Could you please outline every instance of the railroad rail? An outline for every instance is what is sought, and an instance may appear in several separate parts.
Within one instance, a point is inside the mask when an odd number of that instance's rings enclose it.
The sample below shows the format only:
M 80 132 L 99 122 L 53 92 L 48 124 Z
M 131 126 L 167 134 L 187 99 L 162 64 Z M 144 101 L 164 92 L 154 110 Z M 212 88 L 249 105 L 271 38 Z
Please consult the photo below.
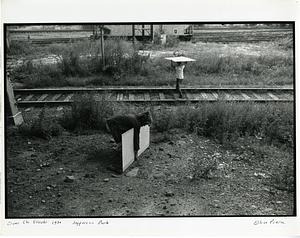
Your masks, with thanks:
M 287 37 L 292 39 L 293 33 L 292 29 L 286 28 L 288 29 L 245 29 L 241 30 L 235 29 L 227 29 L 219 30 L 211 29 L 194 30 L 194 35 L 193 33 L 192 41 L 211 42 L 217 42 L 215 43 L 222 42 L 226 43 L 235 42 L 249 42 L 272 41 L 277 39 L 281 39 Z
M 103 99 L 114 102 L 137 103 L 165 103 L 169 104 L 176 103 L 184 103 L 189 102 L 193 103 L 200 102 L 215 102 L 219 101 L 242 102 L 294 102 L 294 92 L 293 88 L 182 88 L 183 98 L 179 98 L 179 95 L 174 88 L 164 87 L 106 87 L 104 88 L 77 88 L 29 89 L 14 89 L 14 92 L 18 106 L 23 107 L 50 105 L 70 105 L 74 100 L 78 94 L 92 93 L 97 101 Z

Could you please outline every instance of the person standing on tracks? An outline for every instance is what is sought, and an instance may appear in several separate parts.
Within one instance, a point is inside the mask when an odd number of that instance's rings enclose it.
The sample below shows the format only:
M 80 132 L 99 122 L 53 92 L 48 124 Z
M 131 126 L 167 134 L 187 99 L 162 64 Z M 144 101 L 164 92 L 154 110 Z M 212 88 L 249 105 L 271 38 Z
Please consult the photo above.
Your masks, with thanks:
M 176 90 L 179 94 L 180 99 L 181 98 L 183 97 L 182 92 L 180 88 L 180 84 L 181 84 L 184 78 L 184 73 L 183 73 L 186 63 L 187 62 L 176 62 L 175 68 L 176 74 Z
M 181 84 L 184 78 L 184 69 L 186 65 L 186 62 L 174 62 L 173 65 L 175 69 L 176 77 L 176 91 L 179 93 L 179 97 L 182 98 L 183 98 L 182 92 L 180 88 L 180 84 Z M 173 53 L 175 57 L 183 56 L 184 54 L 178 51 L 176 51 Z

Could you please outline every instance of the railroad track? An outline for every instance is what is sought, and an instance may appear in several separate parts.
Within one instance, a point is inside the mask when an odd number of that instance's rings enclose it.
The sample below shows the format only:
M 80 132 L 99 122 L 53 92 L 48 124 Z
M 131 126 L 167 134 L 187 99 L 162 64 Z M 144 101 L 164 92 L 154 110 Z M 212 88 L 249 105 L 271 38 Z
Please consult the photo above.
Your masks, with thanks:
M 97 101 L 103 99 L 114 102 L 141 103 L 166 103 L 170 104 L 175 103 L 182 103 L 189 102 L 193 103 L 200 102 L 215 102 L 219 101 L 242 102 L 294 102 L 294 90 L 291 88 L 182 88 L 183 98 L 179 98 L 179 94 L 172 88 L 165 88 L 149 87 L 145 88 L 137 87 L 118 88 L 115 87 L 111 88 L 78 88 L 56 89 L 14 89 L 14 93 L 18 106 L 23 107 L 50 105 L 70 105 L 78 94 L 92 93 Z
M 267 30 L 269 29 L 263 30 L 264 29 L 258 30 L 249 29 L 247 30 L 237 30 L 231 29 L 216 31 L 218 30 L 212 30 L 205 29 L 201 30 L 194 30 L 194 35 L 193 33 L 192 41 L 213 42 L 250 42 L 271 41 L 283 38 L 288 37 L 292 40 L 293 33 L 293 29 L 279 29 Z

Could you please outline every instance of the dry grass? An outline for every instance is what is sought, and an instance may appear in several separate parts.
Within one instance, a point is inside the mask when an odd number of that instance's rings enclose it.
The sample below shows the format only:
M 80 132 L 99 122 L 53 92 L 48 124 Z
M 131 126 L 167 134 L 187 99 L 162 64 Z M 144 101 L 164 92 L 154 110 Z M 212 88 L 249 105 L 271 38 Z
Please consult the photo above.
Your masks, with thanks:
M 57 44 L 47 48 L 47 52 L 57 56 L 59 64 L 50 66 L 29 66 L 30 62 L 16 71 L 13 76 L 14 80 L 24 83 L 28 87 L 103 85 L 171 85 L 174 81 L 175 73 L 169 62 L 163 58 L 171 55 L 174 50 L 180 50 L 187 56 L 196 59 L 196 62 L 189 63 L 185 69 L 185 79 L 182 84 L 194 86 L 213 85 L 253 85 L 260 86 L 293 84 L 293 50 L 288 39 L 277 42 L 258 43 L 254 44 L 238 43 L 227 44 L 179 42 L 167 48 L 158 48 L 153 45 L 155 58 L 149 58 L 138 55 L 138 50 L 141 46 L 134 47 L 131 43 L 120 39 L 105 41 L 105 54 L 106 68 L 103 67 L 99 41 L 86 41 L 70 44 Z M 94 78 L 89 81 L 85 78 Z M 170 52 L 166 54 L 162 52 Z
M 241 137 L 250 136 L 259 138 L 266 143 L 290 147 L 294 147 L 294 113 L 292 104 L 283 105 L 281 104 L 264 105 L 252 103 L 231 103 L 218 102 L 211 104 L 200 104 L 195 108 L 189 105 L 178 107 L 174 109 L 164 109 L 153 113 L 153 128 L 160 132 L 168 131 L 172 128 L 184 128 L 191 132 L 196 132 L 198 135 L 212 138 L 223 144 L 231 143 Z

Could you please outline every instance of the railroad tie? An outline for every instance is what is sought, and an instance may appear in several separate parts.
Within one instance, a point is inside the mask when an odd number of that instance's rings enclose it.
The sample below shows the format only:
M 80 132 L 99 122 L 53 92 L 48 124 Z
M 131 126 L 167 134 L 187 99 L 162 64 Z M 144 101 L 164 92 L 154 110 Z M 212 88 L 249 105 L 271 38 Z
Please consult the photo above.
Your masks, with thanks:
M 219 97 L 217 93 L 212 93 L 213 97 L 217 100 L 219 99 Z
M 269 92 L 268 94 L 271 98 L 275 100 L 279 100 L 279 98 L 273 94 Z
M 53 98 L 51 99 L 54 101 L 55 101 L 63 95 L 61 94 L 55 94 Z
M 230 94 L 226 93 L 225 94 L 225 100 L 234 100 L 234 99 Z
M 250 97 L 246 94 L 245 93 L 241 93 L 241 94 L 245 100 L 250 100 L 252 98 Z
M 34 97 L 34 95 L 32 94 L 28 95 L 24 100 L 24 101 L 28 101 Z M 17 101 L 19 99 L 18 97 Z
M 208 99 L 208 97 L 206 93 L 200 93 L 202 97 L 206 100 Z
M 46 97 L 47 99 L 48 94 L 44 94 L 38 98 L 37 101 L 43 101 Z
M 129 94 L 129 100 L 132 101 L 135 99 L 134 94 Z
M 165 96 L 164 93 L 159 93 L 159 96 L 160 100 L 165 100 Z
M 294 95 L 289 94 L 285 93 L 281 94 L 281 96 L 282 96 L 287 100 L 293 100 L 294 99 Z
M 144 95 L 144 99 L 147 101 L 150 101 L 150 94 L 149 93 L 145 93 Z
M 255 93 L 252 94 L 256 97 L 256 98 L 260 100 L 264 100 L 264 98 L 259 95 Z
M 212 92 L 208 92 L 210 93 L 206 93 L 207 95 L 208 100 L 215 100 L 216 99 Z
M 64 100 L 65 102 L 69 102 L 74 95 L 75 94 L 69 94 Z
M 117 101 L 122 101 L 123 99 L 123 94 L 122 93 L 118 93 L 117 96 Z

